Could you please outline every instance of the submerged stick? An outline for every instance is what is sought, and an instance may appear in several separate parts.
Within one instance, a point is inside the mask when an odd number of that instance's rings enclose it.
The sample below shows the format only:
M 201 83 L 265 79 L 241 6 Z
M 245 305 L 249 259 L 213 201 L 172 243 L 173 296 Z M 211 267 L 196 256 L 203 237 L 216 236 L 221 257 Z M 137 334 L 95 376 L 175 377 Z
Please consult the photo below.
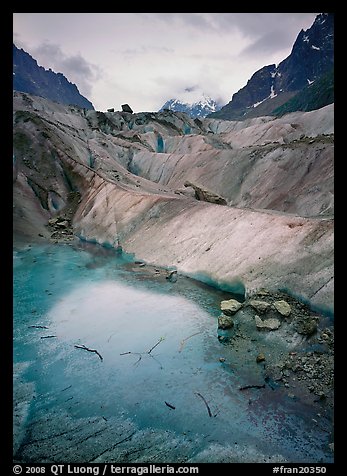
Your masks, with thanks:
M 113 336 L 114 335 L 118 332 L 115 332 L 111 334 L 107 340 L 107 342 L 111 342 L 110 341 Z
M 199 393 L 197 392 L 194 393 L 199 396 L 202 399 L 206 406 L 209 416 L 210 417 L 212 417 L 212 413 L 208 404 L 204 397 Z
M 71 385 L 67 387 L 60 391 L 63 392 L 71 388 L 73 386 Z
M 84 345 L 74 345 L 75 348 L 77 348 L 85 350 L 90 352 L 95 353 L 99 356 L 100 360 L 103 361 L 103 358 L 97 350 L 93 349 L 91 349 L 87 347 Z
M 48 329 L 48 328 L 47 326 L 37 325 L 31 325 L 29 326 L 28 327 L 28 328 L 32 328 L 43 329 Z
M 138 364 L 139 364 L 140 360 L 141 362 L 142 356 L 141 354 L 136 354 L 139 355 L 138 359 L 134 364 L 134 366 Z
M 160 361 L 155 357 L 151 354 L 149 354 L 150 357 L 157 362 L 161 370 L 162 368 L 163 370 L 163 367 Z
M 144 355 L 148 355 L 158 362 L 158 363 L 162 369 L 163 368 L 161 364 L 151 353 L 164 339 L 165 338 L 161 337 L 158 342 L 151 347 L 150 350 L 149 350 L 145 352 L 134 352 L 130 351 L 121 353 L 120 355 L 130 355 L 128 354 L 136 355 L 138 356 L 138 360 L 134 363 L 134 365 L 138 365 L 142 359 L 143 354 Z
M 180 347 L 179 352 L 181 352 L 182 351 L 185 344 L 187 340 L 188 340 L 192 337 L 194 336 L 202 333 L 202 331 L 198 331 L 200 332 L 197 332 L 187 337 L 180 342 Z
M 243 386 L 239 388 L 240 391 L 251 388 L 256 388 L 258 389 L 265 388 L 265 384 L 261 385 L 249 385 Z
M 154 348 L 158 346 L 164 339 L 162 336 L 157 343 L 146 353 L 150 354 L 154 349 Z
M 174 410 L 175 410 L 176 407 L 169 403 L 165 401 L 163 402 L 170 408 Z
M 47 336 L 41 336 L 41 339 L 52 338 L 58 337 L 54 335 L 49 335 Z

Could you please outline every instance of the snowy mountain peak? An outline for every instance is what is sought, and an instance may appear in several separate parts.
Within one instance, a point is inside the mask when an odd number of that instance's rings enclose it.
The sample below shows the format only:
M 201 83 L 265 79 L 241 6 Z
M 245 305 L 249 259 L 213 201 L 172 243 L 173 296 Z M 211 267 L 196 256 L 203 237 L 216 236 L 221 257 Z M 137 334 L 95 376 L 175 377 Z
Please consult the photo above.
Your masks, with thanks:
M 173 98 L 167 101 L 160 109 L 160 111 L 167 109 L 177 112 L 184 112 L 188 114 L 193 118 L 201 118 L 205 117 L 210 113 L 218 111 L 222 106 L 217 103 L 217 102 L 207 95 L 203 94 L 199 100 L 192 102 L 186 102 L 183 100 Z
M 300 106 L 305 111 L 309 107 L 313 109 L 316 103 L 319 108 L 333 101 L 333 88 L 332 77 L 334 62 L 334 13 L 322 13 L 317 15 L 311 27 L 300 31 L 295 41 L 290 55 L 277 65 L 273 64 L 262 67 L 253 74 L 244 87 L 232 95 L 232 100 L 215 114 L 212 113 L 209 117 L 231 120 L 243 120 L 249 117 L 256 117 L 260 115 L 275 115 L 282 106 L 292 100 L 290 108 L 300 107 L 293 98 L 300 94 L 303 99 L 307 94 L 310 98 L 300 100 Z M 314 83 L 316 87 L 308 92 L 305 88 Z M 327 92 L 323 94 L 323 88 L 327 88 Z M 313 99 L 313 91 L 317 88 L 316 92 Z

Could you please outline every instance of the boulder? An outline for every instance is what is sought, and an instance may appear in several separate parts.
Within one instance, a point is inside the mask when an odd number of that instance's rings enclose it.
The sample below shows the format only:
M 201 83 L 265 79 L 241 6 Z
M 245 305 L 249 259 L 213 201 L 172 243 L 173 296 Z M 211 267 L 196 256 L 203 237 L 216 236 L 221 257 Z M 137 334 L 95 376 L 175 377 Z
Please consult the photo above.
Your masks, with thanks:
M 263 320 L 257 315 L 255 317 L 256 326 L 258 330 L 275 330 L 279 328 L 281 324 L 279 320 L 275 318 L 271 318 Z
M 295 328 L 296 332 L 303 335 L 310 336 L 314 334 L 317 330 L 317 322 L 315 318 L 311 318 L 307 317 L 309 318 L 303 318 L 299 320 L 295 323 Z
M 257 295 L 260 296 L 269 296 L 270 294 L 271 293 L 267 290 L 263 288 L 261 288 L 261 289 L 257 291 Z
M 216 204 L 225 205 L 227 205 L 227 201 L 224 198 L 217 194 L 213 192 L 208 190 L 201 186 L 193 183 L 187 180 L 184 184 L 185 187 L 191 187 L 194 189 L 195 193 L 195 198 L 198 200 Z
M 218 338 L 219 342 L 223 343 L 224 344 L 225 344 L 230 342 L 230 338 L 228 336 L 224 335 L 218 335 Z
M 263 353 L 259 353 L 256 358 L 256 362 L 259 363 L 265 361 L 265 355 Z
M 53 226 L 58 222 L 59 218 L 53 218 L 49 220 L 48 223 L 49 225 Z
M 128 104 L 125 104 L 121 105 L 122 109 L 123 112 L 133 113 L 133 111 L 129 105 Z
M 175 283 L 177 280 L 177 271 L 173 270 L 175 271 L 171 271 L 166 278 L 169 281 Z
M 107 109 L 107 112 L 114 112 L 114 108 L 109 108 L 111 109 Z
M 199 118 L 195 118 L 194 121 L 197 126 L 201 128 L 202 128 L 203 124 L 203 123 Z
M 265 301 L 259 300 L 251 300 L 247 303 L 252 307 L 259 313 L 264 313 L 268 311 L 270 307 L 270 304 Z
M 274 306 L 278 313 L 285 317 L 287 317 L 290 315 L 291 311 L 291 307 L 287 302 L 283 300 L 281 300 L 273 302 L 273 306 Z
M 223 313 L 224 314 L 229 316 L 233 315 L 242 307 L 242 303 L 234 299 L 229 299 L 231 300 L 226 300 L 222 301 L 220 306 Z
M 69 222 L 66 220 L 62 220 L 64 221 L 58 221 L 56 224 L 57 227 L 65 228 L 69 226 Z
M 222 315 L 218 317 L 218 328 L 221 329 L 229 329 L 233 327 L 234 325 L 234 323 L 231 317 L 229 316 Z

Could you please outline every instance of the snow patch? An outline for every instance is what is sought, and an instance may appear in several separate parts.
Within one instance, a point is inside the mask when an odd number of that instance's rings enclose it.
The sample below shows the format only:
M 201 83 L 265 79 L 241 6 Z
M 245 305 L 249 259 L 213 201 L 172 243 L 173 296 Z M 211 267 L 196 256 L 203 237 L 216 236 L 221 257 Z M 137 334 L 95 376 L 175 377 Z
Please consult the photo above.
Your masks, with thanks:
M 265 101 L 265 100 L 269 98 L 267 97 L 262 100 L 256 103 L 249 107 L 253 107 L 255 108 Z
M 270 95 L 265 98 L 262 100 L 248 107 L 249 108 L 255 108 L 259 106 L 262 103 L 268 99 L 271 99 L 276 97 L 277 95 L 274 90 L 274 86 L 272 84 L 271 88 Z
M 271 92 L 269 98 L 271 98 L 271 99 L 276 97 L 277 95 L 277 93 L 275 93 L 273 84 L 271 87 Z
M 327 14 L 321 14 L 319 15 L 318 15 L 316 19 L 316 23 L 321 25 L 325 23 L 326 22 L 326 18 Z
M 271 77 L 274 78 L 277 76 L 277 77 L 281 77 L 281 73 L 277 71 L 273 72 L 271 72 Z

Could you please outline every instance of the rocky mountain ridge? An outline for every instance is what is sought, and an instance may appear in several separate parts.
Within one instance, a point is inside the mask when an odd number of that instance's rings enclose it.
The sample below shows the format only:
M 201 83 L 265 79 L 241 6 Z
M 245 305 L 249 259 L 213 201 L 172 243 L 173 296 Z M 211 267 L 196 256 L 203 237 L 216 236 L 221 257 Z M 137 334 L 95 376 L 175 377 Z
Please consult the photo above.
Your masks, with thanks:
M 81 95 L 76 85 L 72 83 L 61 73 L 56 73 L 50 69 L 48 70 L 38 65 L 37 61 L 30 55 L 22 49 L 20 49 L 13 45 L 13 89 L 22 92 L 32 94 L 43 97 L 62 104 L 70 104 L 78 106 L 82 108 L 91 109 L 95 108 L 88 99 Z
M 334 65 L 334 13 L 322 13 L 317 16 L 312 26 L 306 31 L 302 30 L 298 35 L 294 44 L 290 55 L 277 66 L 273 64 L 265 66 L 254 73 L 246 85 L 233 95 L 231 101 L 217 112 L 209 115 L 211 117 L 229 120 L 241 120 L 251 117 L 273 114 L 276 109 L 283 105 L 306 87 L 312 85 L 324 75 L 332 70 Z M 319 107 L 312 104 L 313 109 Z

